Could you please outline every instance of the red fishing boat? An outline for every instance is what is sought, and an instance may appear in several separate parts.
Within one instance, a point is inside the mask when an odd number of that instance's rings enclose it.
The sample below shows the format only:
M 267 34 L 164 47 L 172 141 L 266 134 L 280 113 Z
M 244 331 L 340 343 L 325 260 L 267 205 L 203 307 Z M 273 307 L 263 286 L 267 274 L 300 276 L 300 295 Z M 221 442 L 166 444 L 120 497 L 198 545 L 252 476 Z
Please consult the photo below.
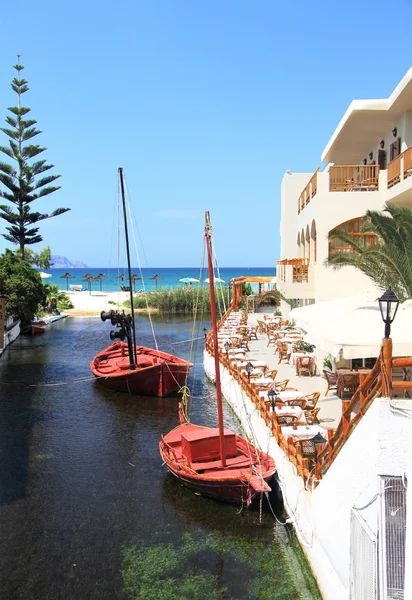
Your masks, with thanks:
M 44 333 L 46 328 L 47 324 L 44 320 L 40 319 L 33 319 L 31 322 L 31 330 L 32 334 L 40 334 Z
M 98 353 L 91 362 L 90 367 L 93 373 L 97 377 L 98 381 L 107 387 L 118 391 L 145 396 L 155 396 L 164 397 L 178 390 L 184 383 L 192 364 L 185 360 L 170 354 L 141 346 L 136 346 L 133 355 L 133 362 L 131 366 L 128 348 L 128 344 L 120 341 L 116 341 L 104 350 Z
M 95 356 L 90 363 L 91 371 L 102 385 L 115 390 L 143 396 L 166 396 L 178 390 L 183 385 L 192 366 L 190 362 L 170 354 L 142 346 L 137 346 L 135 324 L 132 285 L 129 289 L 130 294 L 131 314 L 112 310 L 100 313 L 102 321 L 110 320 L 111 324 L 117 327 L 117 331 L 112 330 L 109 338 L 114 342 Z M 130 257 L 124 184 L 123 169 L 119 167 L 119 176 L 123 210 L 125 235 L 129 280 L 132 281 L 132 275 Z
M 218 428 L 212 428 L 194 425 L 184 421 L 183 413 L 180 408 L 180 425 L 161 438 L 159 445 L 161 456 L 169 471 L 184 485 L 205 495 L 226 501 L 249 506 L 256 494 L 272 491 L 268 483 L 276 471 L 274 460 L 247 441 L 224 427 L 222 405 L 218 351 L 217 328 L 214 289 L 214 277 L 212 259 L 211 229 L 208 211 L 206 215 L 205 240 L 207 249 L 214 348 Z

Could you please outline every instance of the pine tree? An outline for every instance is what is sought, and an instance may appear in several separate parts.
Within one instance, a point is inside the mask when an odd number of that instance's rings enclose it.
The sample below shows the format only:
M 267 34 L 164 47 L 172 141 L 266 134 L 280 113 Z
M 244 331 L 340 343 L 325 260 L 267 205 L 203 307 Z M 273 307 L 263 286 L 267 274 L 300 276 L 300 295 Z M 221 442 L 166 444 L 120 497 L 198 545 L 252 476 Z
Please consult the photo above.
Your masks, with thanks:
M 11 87 L 18 95 L 18 106 L 9 108 L 11 115 L 6 116 L 6 122 L 9 127 L 0 128 L 9 138 L 9 146 L 0 146 L 0 151 L 17 164 L 13 165 L 0 161 L 0 181 L 7 190 L 0 189 L 0 197 L 10 202 L 14 206 L 0 205 L 0 217 L 10 224 L 6 229 L 9 233 L 1 235 L 8 241 L 19 246 L 21 259 L 25 259 L 25 246 L 41 242 L 43 238 L 39 233 L 39 227 L 31 227 L 43 220 L 65 213 L 70 208 L 59 208 L 48 214 L 32 211 L 31 206 L 34 201 L 57 191 L 61 187 L 52 185 L 61 175 L 42 175 L 55 166 L 46 164 L 46 160 L 33 160 L 47 149 L 29 141 L 42 132 L 35 128 L 37 121 L 23 118 L 30 112 L 30 108 L 21 107 L 21 96 L 29 90 L 26 80 L 21 78 L 21 72 L 24 68 L 19 62 L 14 66 L 18 75 L 12 80 Z

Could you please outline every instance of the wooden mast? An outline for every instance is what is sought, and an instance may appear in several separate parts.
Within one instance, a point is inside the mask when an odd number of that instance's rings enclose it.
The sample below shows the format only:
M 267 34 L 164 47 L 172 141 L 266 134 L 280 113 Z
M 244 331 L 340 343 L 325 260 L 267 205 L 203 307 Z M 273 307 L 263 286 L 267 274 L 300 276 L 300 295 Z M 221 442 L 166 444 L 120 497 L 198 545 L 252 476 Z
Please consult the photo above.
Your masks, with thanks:
M 130 334 L 127 336 L 128 340 L 128 347 L 130 363 L 130 369 L 132 370 L 136 369 L 136 359 L 135 355 L 136 349 L 135 324 L 134 311 L 133 294 L 131 280 L 132 273 L 131 269 L 129 244 L 127 220 L 124 186 L 123 167 L 118 168 L 120 180 L 122 201 L 124 221 L 126 247 L 129 278 L 129 287 L 131 307 L 131 311 L 132 321 L 131 325 L 133 332 L 133 346 L 130 338 Z
M 217 328 L 216 309 L 214 287 L 214 277 L 212 257 L 212 243 L 211 241 L 212 231 L 210 223 L 210 216 L 208 211 L 205 212 L 205 237 L 208 261 L 208 268 L 210 291 L 211 312 L 212 322 L 212 327 L 214 354 L 216 390 L 218 417 L 219 438 L 221 463 L 222 467 L 226 467 L 226 461 L 224 437 L 223 410 L 222 408 L 221 385 L 220 375 L 219 352 L 217 333 Z

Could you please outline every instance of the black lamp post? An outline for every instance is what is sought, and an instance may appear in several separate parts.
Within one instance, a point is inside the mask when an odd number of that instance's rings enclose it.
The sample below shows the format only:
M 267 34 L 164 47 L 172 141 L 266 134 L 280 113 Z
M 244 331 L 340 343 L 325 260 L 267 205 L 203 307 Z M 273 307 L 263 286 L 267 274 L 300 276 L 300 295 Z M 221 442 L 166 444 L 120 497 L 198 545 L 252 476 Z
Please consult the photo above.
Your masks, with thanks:
M 275 412 L 275 404 L 276 392 L 272 389 L 270 389 L 267 394 L 269 400 L 271 405 L 272 411 L 273 412 Z
M 389 288 L 378 300 L 382 319 L 385 324 L 385 338 L 390 338 L 390 326 L 394 319 L 396 315 L 399 304 L 399 301 L 395 293 Z
M 204 337 L 206 338 L 207 334 L 207 329 L 205 328 L 203 328 Z
M 312 438 L 311 439 L 314 444 L 315 454 L 315 460 L 317 460 L 317 445 L 319 444 L 323 444 L 327 442 L 327 441 L 319 432 Z
M 251 362 L 248 362 L 246 365 L 246 370 L 249 382 L 250 384 L 250 377 L 254 367 L 253 366 Z
M 224 347 L 226 352 L 227 360 L 228 358 L 228 354 L 230 347 L 230 343 L 231 342 L 227 341 L 224 343 Z

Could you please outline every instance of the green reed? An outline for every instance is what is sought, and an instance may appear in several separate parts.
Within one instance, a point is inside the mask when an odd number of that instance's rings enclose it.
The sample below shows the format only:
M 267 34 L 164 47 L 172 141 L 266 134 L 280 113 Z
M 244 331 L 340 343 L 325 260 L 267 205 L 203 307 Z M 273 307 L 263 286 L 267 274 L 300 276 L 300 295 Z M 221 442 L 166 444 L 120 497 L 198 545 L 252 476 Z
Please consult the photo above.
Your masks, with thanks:
M 153 291 L 134 295 L 134 307 L 138 309 L 143 309 L 147 307 L 167 313 L 188 313 L 193 314 L 197 306 L 197 312 L 210 312 L 210 293 L 208 288 L 187 287 L 185 288 L 173 288 Z M 228 307 L 229 301 L 228 290 L 224 290 L 216 288 L 215 292 L 217 313 L 222 315 L 224 311 L 224 306 Z M 130 300 L 125 300 L 124 307 L 130 307 Z

